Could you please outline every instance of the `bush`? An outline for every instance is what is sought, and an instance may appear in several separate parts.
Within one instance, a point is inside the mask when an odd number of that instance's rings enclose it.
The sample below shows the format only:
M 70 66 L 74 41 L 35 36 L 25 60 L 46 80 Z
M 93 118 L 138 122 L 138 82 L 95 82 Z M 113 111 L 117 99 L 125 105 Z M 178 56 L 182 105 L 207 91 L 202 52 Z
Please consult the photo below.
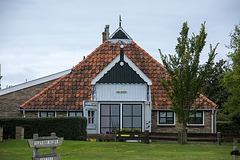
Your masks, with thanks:
M 232 117 L 232 121 L 237 124 L 240 124 L 240 111 L 233 113 L 231 119 Z
M 239 134 L 240 128 L 240 124 L 235 123 L 231 121 L 225 122 L 227 121 L 223 122 L 219 121 L 217 123 L 217 132 L 225 133 L 238 134 Z
M 24 137 L 27 139 L 32 139 L 32 137 L 34 133 L 38 133 L 39 136 L 50 136 L 51 132 L 55 132 L 58 137 L 64 137 L 65 140 L 85 140 L 87 136 L 87 130 L 86 132 L 87 125 L 87 121 L 85 117 L 55 117 L 53 118 L 1 118 L 0 121 L 0 126 L 5 124 L 4 131 L 4 139 L 11 138 L 15 138 L 15 126 L 24 126 Z

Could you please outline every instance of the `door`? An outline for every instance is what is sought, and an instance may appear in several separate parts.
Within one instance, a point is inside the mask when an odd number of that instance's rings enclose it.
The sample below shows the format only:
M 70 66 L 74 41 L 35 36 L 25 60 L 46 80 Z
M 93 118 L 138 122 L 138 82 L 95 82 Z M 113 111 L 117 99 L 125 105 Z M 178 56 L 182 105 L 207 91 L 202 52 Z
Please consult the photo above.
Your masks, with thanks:
M 97 132 L 97 127 L 98 129 L 97 125 L 98 125 L 97 121 L 98 109 L 97 110 L 98 106 L 98 103 L 94 102 L 88 102 L 90 101 L 84 103 L 84 115 L 87 119 L 87 130 L 88 134 L 96 134 Z

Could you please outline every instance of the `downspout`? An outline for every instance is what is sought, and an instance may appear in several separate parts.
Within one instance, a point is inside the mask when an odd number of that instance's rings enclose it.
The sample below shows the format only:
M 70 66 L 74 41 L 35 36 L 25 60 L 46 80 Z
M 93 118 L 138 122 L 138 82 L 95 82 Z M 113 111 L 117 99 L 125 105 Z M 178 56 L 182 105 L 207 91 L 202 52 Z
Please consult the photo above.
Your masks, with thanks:
M 217 120 L 216 122 L 217 112 L 217 107 L 215 110 L 215 133 L 217 133 L 217 126 L 216 124 Z
M 214 110 L 212 110 L 212 118 L 211 129 L 211 133 L 213 133 L 213 124 L 214 120 L 213 122 L 214 114 Z
M 24 119 L 26 117 L 24 108 L 23 111 Z

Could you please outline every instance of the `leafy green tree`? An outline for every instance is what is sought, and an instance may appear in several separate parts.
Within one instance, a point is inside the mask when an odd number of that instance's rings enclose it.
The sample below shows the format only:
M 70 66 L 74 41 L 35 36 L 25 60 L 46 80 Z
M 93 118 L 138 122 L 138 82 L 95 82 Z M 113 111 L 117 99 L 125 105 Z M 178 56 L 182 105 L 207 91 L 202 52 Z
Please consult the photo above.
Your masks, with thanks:
M 206 42 L 206 38 L 207 34 L 205 31 L 205 23 L 202 24 L 199 35 L 192 34 L 191 38 L 188 37 L 189 27 L 187 26 L 187 22 L 185 22 L 180 33 L 180 37 L 177 39 L 178 43 L 175 49 L 176 54 L 167 56 L 162 54 L 161 50 L 159 50 L 162 61 L 170 77 L 167 80 L 161 79 L 161 83 L 168 95 L 168 96 L 172 103 L 171 111 L 175 112 L 178 120 L 178 122 L 182 124 L 182 133 L 186 135 L 186 128 L 189 121 L 189 115 L 194 113 L 194 108 L 195 101 L 199 96 L 200 92 L 201 92 L 207 78 L 212 73 L 214 69 L 213 65 L 215 65 L 213 61 L 216 55 L 215 51 L 217 46 L 217 44 L 213 49 L 210 44 L 210 51 L 209 55 L 208 60 L 205 64 L 200 64 L 200 55 Z M 186 136 L 183 136 L 182 143 L 186 143 Z
M 228 112 L 225 110 L 223 105 L 227 100 L 227 99 L 230 94 L 226 91 L 224 87 L 219 84 L 221 84 L 222 74 L 230 70 L 229 66 L 227 65 L 226 64 L 227 61 L 222 59 L 218 61 L 220 62 L 215 63 L 215 68 L 213 72 L 206 80 L 205 84 L 204 95 L 217 104 L 218 107 L 217 118 L 218 121 L 227 121 L 229 120 L 228 116 Z
M 240 23 L 239 25 L 235 25 L 234 31 L 229 35 L 231 36 L 230 45 L 227 47 L 233 50 L 233 52 L 230 52 L 228 55 L 229 58 L 232 62 L 231 66 L 231 70 L 223 74 L 223 78 L 221 82 L 222 86 L 226 88 L 227 92 L 228 92 L 231 94 L 228 98 L 226 103 L 224 104 L 228 111 L 232 113 L 240 111 Z

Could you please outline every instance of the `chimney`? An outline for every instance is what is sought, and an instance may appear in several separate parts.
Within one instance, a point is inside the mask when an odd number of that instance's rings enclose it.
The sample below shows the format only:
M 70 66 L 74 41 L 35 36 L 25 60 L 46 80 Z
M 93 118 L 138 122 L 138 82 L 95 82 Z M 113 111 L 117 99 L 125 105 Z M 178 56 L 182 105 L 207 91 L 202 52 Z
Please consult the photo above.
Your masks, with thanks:
M 105 29 L 103 33 L 102 34 L 102 41 L 103 43 L 107 40 L 109 39 L 109 25 L 105 25 Z
M 105 25 L 105 27 L 106 39 L 107 41 L 109 38 L 109 28 L 110 26 L 109 25 Z

